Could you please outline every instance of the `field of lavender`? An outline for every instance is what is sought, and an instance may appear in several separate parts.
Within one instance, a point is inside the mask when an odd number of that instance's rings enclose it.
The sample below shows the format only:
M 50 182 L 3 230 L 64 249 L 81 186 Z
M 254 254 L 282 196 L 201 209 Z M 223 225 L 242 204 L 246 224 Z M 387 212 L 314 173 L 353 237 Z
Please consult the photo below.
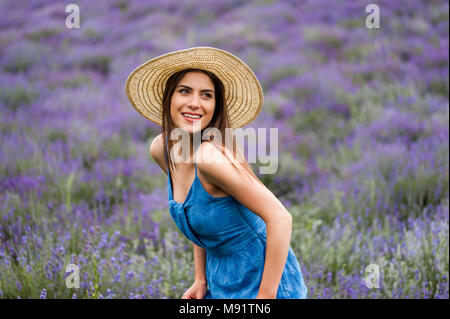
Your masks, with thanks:
M 275 175 L 260 175 L 261 180 L 285 205 L 294 218 L 291 245 L 300 262 L 309 291 L 308 298 L 449 298 L 449 1 L 377 1 L 380 11 L 380 28 L 366 28 L 366 0 L 260 1 L 227 0 L 75 1 L 80 9 L 80 28 L 67 28 L 65 7 L 69 2 L 49 0 L 23 1 L 0 1 L 0 232 L 0 298 L 179 298 L 193 282 L 193 253 L 191 243 L 180 233 L 170 217 L 166 190 L 167 178 L 149 155 L 149 144 L 161 129 L 140 116 L 128 102 L 125 92 L 125 79 L 134 68 L 159 54 L 195 46 L 214 46 L 234 53 L 251 66 L 263 86 L 266 101 L 259 117 L 246 127 L 279 128 L 279 168 Z M 75 263 L 80 270 L 80 288 L 66 288 L 66 266 Z M 379 286 L 368 285 L 367 279 L 376 273 L 365 268 L 373 263 L 379 268 Z

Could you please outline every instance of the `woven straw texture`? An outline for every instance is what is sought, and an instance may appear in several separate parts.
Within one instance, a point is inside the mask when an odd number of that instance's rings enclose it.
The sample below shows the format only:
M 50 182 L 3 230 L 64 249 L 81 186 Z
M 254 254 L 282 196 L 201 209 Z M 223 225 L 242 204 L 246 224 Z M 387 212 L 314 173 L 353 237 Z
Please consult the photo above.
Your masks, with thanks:
M 166 82 L 173 73 L 188 68 L 199 68 L 213 72 L 223 83 L 225 90 L 225 98 L 228 109 L 231 127 L 242 127 L 255 119 L 261 110 L 263 103 L 263 94 L 261 86 L 253 71 L 239 58 L 226 51 L 211 47 L 196 47 L 164 54 L 148 61 L 135 69 L 129 76 L 126 83 L 126 90 L 128 98 L 135 109 L 143 116 L 158 125 L 162 125 L 162 107 L 163 93 Z

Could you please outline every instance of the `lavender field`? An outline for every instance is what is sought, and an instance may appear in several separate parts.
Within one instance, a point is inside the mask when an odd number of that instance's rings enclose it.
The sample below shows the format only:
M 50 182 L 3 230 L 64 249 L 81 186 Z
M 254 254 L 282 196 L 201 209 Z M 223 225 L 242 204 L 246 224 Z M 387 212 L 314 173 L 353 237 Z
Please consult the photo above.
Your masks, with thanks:
M 367 29 L 365 8 L 371 1 L 314 0 L 262 1 L 225 0 L 75 1 L 80 9 L 80 28 L 66 28 L 66 1 L 6 1 L 0 1 L 0 280 L 0 298 L 179 298 L 194 280 L 192 244 L 181 234 L 170 217 L 166 190 L 167 177 L 149 155 L 149 145 L 161 128 L 140 116 L 128 102 L 125 91 L 125 79 L 136 66 L 163 53 L 195 46 L 215 46 L 237 55 L 252 68 L 263 86 L 265 101 L 259 117 L 247 127 L 279 128 L 279 165 L 276 174 L 258 176 L 284 204 L 293 217 L 291 245 L 300 262 L 310 298 L 449 298 L 449 1 L 376 1 L 380 9 L 380 28 Z M 80 288 L 66 288 L 66 266 L 75 263 L 80 270 Z M 378 288 L 367 286 L 367 265 L 378 265 L 380 276 Z M 259 165 L 252 164 L 257 174 Z

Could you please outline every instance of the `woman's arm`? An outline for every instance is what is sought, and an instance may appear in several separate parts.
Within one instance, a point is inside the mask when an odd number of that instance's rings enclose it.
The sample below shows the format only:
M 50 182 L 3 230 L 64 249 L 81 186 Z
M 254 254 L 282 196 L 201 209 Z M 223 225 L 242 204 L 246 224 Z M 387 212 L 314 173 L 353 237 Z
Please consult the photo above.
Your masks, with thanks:
M 203 284 L 207 284 L 205 268 L 206 262 L 206 253 L 205 249 L 194 244 L 193 243 L 194 251 L 194 268 L 195 272 L 194 277 L 194 281 Z
M 205 273 L 206 253 L 205 249 L 194 244 L 193 243 L 194 251 L 195 275 L 194 282 L 190 288 L 186 290 L 184 294 L 182 295 L 182 299 L 203 299 L 207 292 L 207 282 Z
M 266 222 L 267 232 L 266 255 L 264 270 L 260 287 L 257 298 L 265 299 L 276 298 L 278 288 L 289 250 L 290 244 L 290 239 L 292 228 L 292 223 L 291 218 L 282 218 L 278 219 L 270 218 Z
M 265 265 L 261 282 L 257 298 L 276 298 L 278 288 L 288 255 L 292 228 L 292 217 L 280 201 L 264 185 L 260 183 L 243 168 L 236 169 L 232 165 L 217 148 L 209 143 L 202 143 L 200 152 L 198 152 L 196 161 L 199 171 L 212 183 L 221 188 L 241 203 L 250 210 L 261 217 L 266 224 L 267 236 Z M 209 160 L 202 162 L 201 158 Z

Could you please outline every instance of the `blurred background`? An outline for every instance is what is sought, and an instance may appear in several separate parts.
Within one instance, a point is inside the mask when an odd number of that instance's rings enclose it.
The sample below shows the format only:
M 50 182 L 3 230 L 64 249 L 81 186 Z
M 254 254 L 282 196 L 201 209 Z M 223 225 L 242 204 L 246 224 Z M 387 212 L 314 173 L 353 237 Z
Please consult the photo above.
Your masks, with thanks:
M 251 67 L 262 84 L 266 101 L 258 118 L 246 127 L 278 127 L 279 137 L 279 165 L 277 173 L 259 177 L 293 215 L 292 247 L 301 264 L 310 298 L 449 298 L 449 1 L 377 1 L 380 11 L 380 28 L 370 29 L 365 26 L 367 1 L 269 1 L 218 0 L 184 1 L 171 0 L 133 1 L 75 1 L 80 10 L 80 28 L 66 28 L 66 1 L 7 1 L 0 1 L 0 298 L 179 298 L 194 280 L 192 244 L 178 231 L 168 212 L 167 177 L 149 155 L 149 144 L 161 129 L 138 114 L 126 99 L 125 82 L 130 72 L 145 61 L 167 52 L 201 45 L 218 47 L 237 55 Z M 76 263 L 80 270 L 80 289 L 66 288 L 66 265 Z M 366 266 L 376 264 L 380 272 L 379 289 L 366 286 Z

